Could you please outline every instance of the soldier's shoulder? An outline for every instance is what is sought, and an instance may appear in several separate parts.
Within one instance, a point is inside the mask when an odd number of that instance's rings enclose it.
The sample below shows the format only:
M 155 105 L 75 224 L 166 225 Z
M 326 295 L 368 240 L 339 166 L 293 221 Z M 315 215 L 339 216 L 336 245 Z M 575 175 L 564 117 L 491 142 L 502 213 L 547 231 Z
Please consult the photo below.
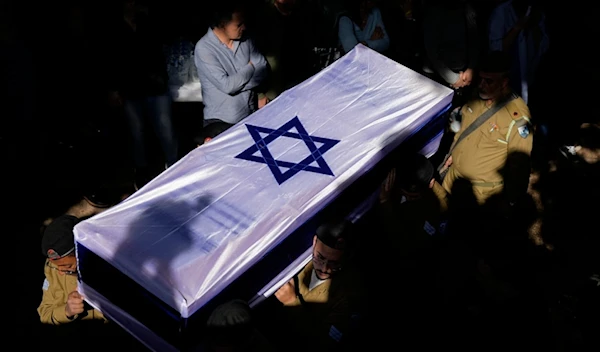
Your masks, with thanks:
M 530 116 L 530 111 L 526 103 L 521 97 L 517 97 L 511 101 L 505 106 L 512 120 L 524 120 L 530 122 L 531 117 Z

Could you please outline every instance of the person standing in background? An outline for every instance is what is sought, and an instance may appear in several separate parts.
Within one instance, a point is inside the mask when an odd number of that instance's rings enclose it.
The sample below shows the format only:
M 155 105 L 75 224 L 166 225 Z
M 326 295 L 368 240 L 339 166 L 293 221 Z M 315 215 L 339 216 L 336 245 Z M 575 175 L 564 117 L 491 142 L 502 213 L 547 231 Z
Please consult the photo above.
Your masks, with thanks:
M 169 167 L 178 160 L 178 144 L 173 127 L 171 109 L 172 102 L 168 90 L 168 79 L 167 68 L 159 37 L 152 25 L 145 9 L 137 6 L 135 0 L 123 0 L 121 9 L 122 13 L 121 18 L 112 42 L 112 51 L 108 82 L 109 90 L 109 101 L 111 105 L 123 108 L 131 132 L 136 188 L 140 188 L 155 176 L 151 171 L 147 153 L 145 130 L 148 124 L 152 126 L 162 148 L 165 166 Z

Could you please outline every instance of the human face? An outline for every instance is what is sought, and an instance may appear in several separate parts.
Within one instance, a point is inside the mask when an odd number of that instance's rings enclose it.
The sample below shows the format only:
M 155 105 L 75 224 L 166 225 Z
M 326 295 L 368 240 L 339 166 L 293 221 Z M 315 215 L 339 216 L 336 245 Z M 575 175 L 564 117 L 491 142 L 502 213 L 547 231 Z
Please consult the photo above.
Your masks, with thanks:
M 321 280 L 329 279 L 336 273 L 342 269 L 342 261 L 343 251 L 338 249 L 332 248 L 323 243 L 315 236 L 313 240 L 313 266 L 317 277 Z
M 241 12 L 234 12 L 231 20 L 221 28 L 225 36 L 229 40 L 240 40 L 246 28 L 245 26 L 244 17 Z
M 77 263 L 76 258 L 74 254 L 71 254 L 61 258 L 54 260 L 47 260 L 47 266 L 53 270 L 55 270 L 61 275 L 77 275 Z
M 481 99 L 486 100 L 490 100 L 498 98 L 506 87 L 508 83 L 508 79 L 504 74 L 500 73 L 496 73 L 480 72 L 479 75 L 480 82 L 479 83 L 479 95 Z

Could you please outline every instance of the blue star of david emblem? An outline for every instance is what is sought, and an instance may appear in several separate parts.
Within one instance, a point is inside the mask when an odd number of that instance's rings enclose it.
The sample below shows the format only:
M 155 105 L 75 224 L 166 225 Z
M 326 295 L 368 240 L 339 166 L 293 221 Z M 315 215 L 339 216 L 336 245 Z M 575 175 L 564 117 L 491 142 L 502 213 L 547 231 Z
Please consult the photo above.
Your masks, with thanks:
M 307 171 L 326 175 L 335 176 L 323 157 L 324 154 L 340 141 L 321 137 L 311 136 L 304 127 L 297 116 L 286 123 L 277 129 L 273 129 L 246 124 L 247 129 L 256 143 L 235 157 L 241 159 L 254 162 L 263 163 L 268 166 L 276 180 L 280 185 L 301 171 Z M 275 140 L 282 136 L 302 140 L 310 151 L 310 155 L 298 163 L 276 160 L 269 150 L 268 145 Z M 287 171 L 281 172 L 280 167 L 287 168 Z M 298 133 L 289 131 L 295 127 Z M 322 144 L 318 149 L 315 143 L 320 143 Z M 316 162 L 318 166 L 311 166 L 310 164 Z M 259 151 L 261 155 L 253 155 Z M 261 137 L 261 133 L 268 135 Z

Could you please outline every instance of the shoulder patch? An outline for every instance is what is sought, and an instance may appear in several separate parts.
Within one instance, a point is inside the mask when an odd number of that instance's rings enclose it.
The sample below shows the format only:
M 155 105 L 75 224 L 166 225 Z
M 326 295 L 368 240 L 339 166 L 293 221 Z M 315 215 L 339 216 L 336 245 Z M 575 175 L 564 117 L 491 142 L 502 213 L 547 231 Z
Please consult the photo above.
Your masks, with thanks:
M 518 131 L 519 135 L 523 138 L 527 138 L 530 133 L 529 128 L 527 124 L 524 124 L 518 127 Z
M 43 283 L 42 289 L 45 291 L 47 291 L 48 290 L 50 285 L 48 280 L 46 278 Z

